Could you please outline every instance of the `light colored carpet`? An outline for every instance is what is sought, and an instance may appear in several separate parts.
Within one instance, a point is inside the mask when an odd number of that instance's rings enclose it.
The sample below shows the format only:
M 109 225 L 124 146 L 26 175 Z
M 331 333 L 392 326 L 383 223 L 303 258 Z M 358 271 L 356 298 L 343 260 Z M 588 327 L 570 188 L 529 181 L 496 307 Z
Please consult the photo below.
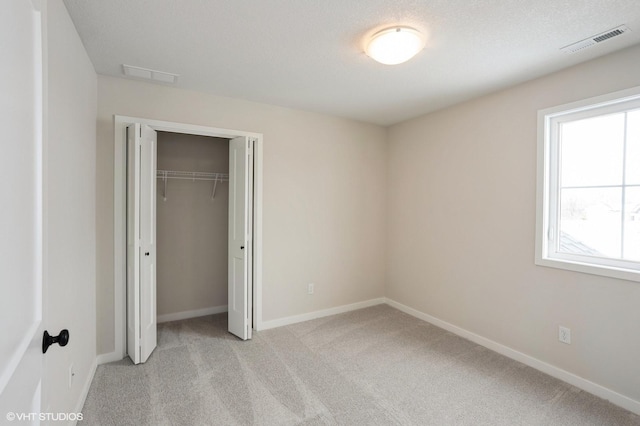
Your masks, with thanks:
M 135 366 L 127 360 L 98 367 L 83 411 L 85 425 L 439 425 L 640 425 L 640 417 L 558 380 L 385 305 L 381 305 L 348 313 L 256 333 L 251 341 L 243 342 L 228 334 L 225 314 L 163 324 L 159 326 L 158 346 L 146 364 Z

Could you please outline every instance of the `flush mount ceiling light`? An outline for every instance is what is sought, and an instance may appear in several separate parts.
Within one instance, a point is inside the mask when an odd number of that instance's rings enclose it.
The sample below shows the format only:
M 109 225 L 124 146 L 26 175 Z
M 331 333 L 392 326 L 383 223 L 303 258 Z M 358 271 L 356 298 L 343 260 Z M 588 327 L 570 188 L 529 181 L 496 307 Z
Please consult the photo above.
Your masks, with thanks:
M 416 55 L 425 46 L 425 37 L 418 31 L 410 27 L 396 26 L 384 29 L 372 35 L 368 42 L 365 50 L 367 55 L 379 62 L 388 65 L 393 65 L 402 63 L 407 61 Z

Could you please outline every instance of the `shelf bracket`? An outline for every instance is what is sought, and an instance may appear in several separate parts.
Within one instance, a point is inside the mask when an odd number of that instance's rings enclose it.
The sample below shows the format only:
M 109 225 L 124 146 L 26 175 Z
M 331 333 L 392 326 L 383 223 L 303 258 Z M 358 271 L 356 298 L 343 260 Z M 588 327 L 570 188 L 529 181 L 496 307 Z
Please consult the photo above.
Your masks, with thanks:
M 216 190 L 217 186 L 218 178 L 218 174 L 216 174 L 214 180 L 214 184 L 211 196 L 211 200 L 213 200 L 215 197 Z
M 164 187 L 163 190 L 163 201 L 166 201 L 167 199 L 166 195 L 167 187 L 167 180 L 168 180 L 166 171 L 164 171 L 163 174 Z

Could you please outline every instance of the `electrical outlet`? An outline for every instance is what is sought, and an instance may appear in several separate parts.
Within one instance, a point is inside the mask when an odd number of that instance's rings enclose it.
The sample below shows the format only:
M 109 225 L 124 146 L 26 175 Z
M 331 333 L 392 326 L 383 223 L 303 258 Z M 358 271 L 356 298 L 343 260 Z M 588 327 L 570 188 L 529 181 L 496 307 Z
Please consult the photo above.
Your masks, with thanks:
M 314 294 L 314 290 L 315 284 L 313 283 L 309 283 L 308 286 L 308 293 L 309 295 Z
M 570 328 L 562 326 L 559 326 L 559 341 L 567 344 L 571 344 L 571 332 Z
M 72 363 L 69 367 L 69 388 L 71 389 L 73 384 L 73 380 L 75 375 L 73 364 Z

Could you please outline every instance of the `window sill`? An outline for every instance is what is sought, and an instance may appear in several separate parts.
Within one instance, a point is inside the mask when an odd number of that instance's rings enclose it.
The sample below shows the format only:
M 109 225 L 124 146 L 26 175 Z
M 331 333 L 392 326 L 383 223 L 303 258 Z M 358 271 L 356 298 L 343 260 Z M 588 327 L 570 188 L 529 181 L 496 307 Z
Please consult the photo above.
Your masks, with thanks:
M 536 257 L 535 265 L 578 272 L 631 281 L 640 282 L 640 271 L 628 269 L 590 264 L 561 259 L 551 258 L 544 258 Z

